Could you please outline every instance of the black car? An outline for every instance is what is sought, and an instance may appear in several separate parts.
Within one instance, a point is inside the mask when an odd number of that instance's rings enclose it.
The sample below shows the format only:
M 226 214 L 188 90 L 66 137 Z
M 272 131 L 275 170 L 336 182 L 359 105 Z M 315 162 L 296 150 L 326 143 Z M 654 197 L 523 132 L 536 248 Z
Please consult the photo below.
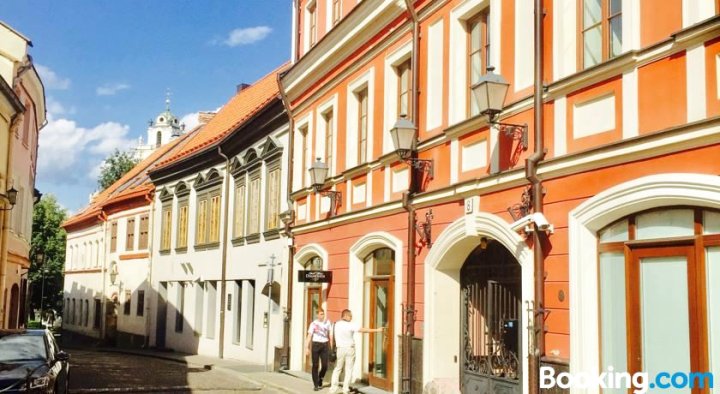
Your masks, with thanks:
M 69 355 L 60 350 L 52 334 L 46 330 L 0 330 L 0 394 L 11 393 L 67 393 L 69 382 Z

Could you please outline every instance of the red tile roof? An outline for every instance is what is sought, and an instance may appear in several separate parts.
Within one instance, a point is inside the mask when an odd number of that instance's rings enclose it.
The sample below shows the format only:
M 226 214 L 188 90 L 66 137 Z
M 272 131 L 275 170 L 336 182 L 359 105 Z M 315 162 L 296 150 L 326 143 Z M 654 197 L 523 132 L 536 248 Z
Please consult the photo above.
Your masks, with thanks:
M 279 88 L 277 82 L 277 75 L 289 67 L 289 63 L 285 63 L 248 87 L 235 94 L 206 125 L 183 149 L 158 163 L 152 171 L 168 166 L 188 156 L 205 150 L 219 142 L 244 122 L 256 114 L 273 99 L 279 96 Z

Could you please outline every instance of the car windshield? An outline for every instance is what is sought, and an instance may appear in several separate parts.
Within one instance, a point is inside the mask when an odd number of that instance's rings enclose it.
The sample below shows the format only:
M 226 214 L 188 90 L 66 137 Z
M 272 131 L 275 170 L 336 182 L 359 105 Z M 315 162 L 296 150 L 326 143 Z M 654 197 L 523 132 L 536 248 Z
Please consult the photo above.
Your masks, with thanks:
M 13 334 L 0 337 L 0 362 L 5 362 L 37 360 L 43 360 L 47 359 L 46 349 L 42 335 L 25 335 Z

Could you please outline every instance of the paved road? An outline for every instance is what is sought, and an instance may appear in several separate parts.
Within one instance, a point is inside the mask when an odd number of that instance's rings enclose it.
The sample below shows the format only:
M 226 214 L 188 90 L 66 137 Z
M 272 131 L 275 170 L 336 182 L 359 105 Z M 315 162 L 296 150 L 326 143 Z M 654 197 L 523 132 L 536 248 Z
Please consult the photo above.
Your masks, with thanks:
M 70 350 L 71 356 L 70 393 L 133 392 L 179 392 L 218 393 L 275 393 L 267 389 L 262 389 L 258 384 L 244 379 L 236 374 L 221 370 L 207 370 L 199 365 L 186 364 L 153 358 L 116 353 L 79 350 Z

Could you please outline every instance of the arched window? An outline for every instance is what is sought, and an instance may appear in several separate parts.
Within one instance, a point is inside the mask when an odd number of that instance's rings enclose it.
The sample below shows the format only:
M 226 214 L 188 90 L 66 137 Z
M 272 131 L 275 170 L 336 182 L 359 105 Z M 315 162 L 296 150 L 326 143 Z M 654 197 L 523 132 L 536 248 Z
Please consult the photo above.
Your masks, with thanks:
M 162 132 L 160 131 L 159 130 L 156 134 L 156 148 L 160 147 L 162 143 Z
M 393 274 L 394 254 L 393 250 L 389 248 L 381 248 L 370 253 L 365 259 L 365 270 L 366 276 L 385 276 Z
M 654 376 L 663 371 L 677 371 L 684 370 L 720 372 L 720 212 L 690 207 L 676 207 L 649 210 L 628 216 L 607 226 L 598 233 L 598 268 L 601 370 L 605 371 L 610 366 L 619 371 L 637 372 L 642 371 Z

